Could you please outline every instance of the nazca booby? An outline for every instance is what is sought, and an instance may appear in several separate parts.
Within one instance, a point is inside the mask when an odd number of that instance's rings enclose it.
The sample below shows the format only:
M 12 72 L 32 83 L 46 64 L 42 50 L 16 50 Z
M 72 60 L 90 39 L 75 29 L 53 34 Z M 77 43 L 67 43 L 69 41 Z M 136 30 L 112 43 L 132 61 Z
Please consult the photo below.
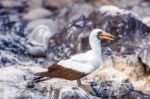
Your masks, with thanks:
M 70 59 L 64 60 L 59 61 L 59 62 L 52 65 L 47 68 L 49 69 L 45 72 L 40 72 L 35 74 L 37 76 L 39 76 L 32 81 L 35 83 L 46 80 L 54 78 L 60 78 L 70 80 L 77 80 L 78 87 L 79 86 L 81 86 L 81 81 L 79 80 L 83 77 L 84 77 L 97 69 L 101 64 L 101 38 L 109 40 L 113 40 L 113 36 L 112 35 L 107 33 L 100 29 L 93 29 L 89 36 L 89 42 L 91 49 L 92 50 L 87 51 L 87 52 L 71 56 Z

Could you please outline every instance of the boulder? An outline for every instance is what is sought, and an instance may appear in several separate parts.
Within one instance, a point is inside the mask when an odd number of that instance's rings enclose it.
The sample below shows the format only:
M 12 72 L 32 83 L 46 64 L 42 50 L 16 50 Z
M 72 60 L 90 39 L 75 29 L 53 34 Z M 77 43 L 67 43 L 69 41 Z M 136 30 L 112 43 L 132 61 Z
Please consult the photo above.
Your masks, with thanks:
M 56 61 L 60 60 L 64 58 L 64 59 L 75 53 L 80 52 L 86 51 L 86 50 L 90 49 L 88 42 L 88 38 L 89 34 L 93 28 L 100 28 L 104 30 L 109 33 L 113 34 L 115 36 L 115 40 L 113 42 L 102 40 L 102 47 L 109 46 L 108 50 L 109 49 L 113 49 L 116 53 L 124 55 L 133 54 L 135 54 L 139 48 L 141 44 L 142 40 L 142 38 L 144 38 L 148 35 L 149 31 L 149 27 L 141 21 L 141 20 L 135 13 L 128 11 L 112 6 L 103 6 L 96 11 L 93 11 L 88 17 L 82 16 L 78 19 L 71 22 L 70 24 L 66 25 L 64 29 L 56 35 L 52 36 L 49 41 L 48 56 L 52 59 Z M 68 52 L 64 52 L 63 48 L 67 48 L 65 49 L 70 51 Z M 58 53 L 60 53 L 61 54 L 59 56 Z M 55 48 L 55 53 L 54 51 Z
M 2 0 L 1 3 L 3 7 L 9 8 L 13 8 L 19 6 L 23 6 L 23 2 L 26 0 L 18 1 L 20 0 Z
M 131 52 L 129 53 L 134 53 L 135 50 L 133 49 L 128 48 L 128 46 L 134 46 L 134 48 L 138 47 L 139 43 L 139 41 L 147 35 L 148 32 L 149 34 L 149 29 L 147 25 L 143 23 L 139 16 L 134 13 L 130 11 L 124 10 L 114 6 L 103 6 L 99 8 L 99 10 L 94 12 L 90 14 L 89 19 L 94 23 L 95 27 L 100 28 L 101 28 L 106 31 L 114 35 L 115 36 L 115 40 L 113 41 L 111 45 L 108 42 L 107 46 L 110 45 L 113 49 L 118 51 L 119 52 L 120 52 L 122 47 L 126 47 L 125 48 L 127 52 L 124 53 L 126 53 Z
M 1 68 L 0 71 L 0 90 L 1 90 L 0 92 L 1 96 L 0 96 L 2 99 L 5 98 L 22 99 L 23 97 L 26 98 L 45 98 L 44 93 L 46 92 L 45 85 L 44 83 L 36 85 L 35 88 L 36 89 L 31 90 L 27 88 L 27 82 L 30 78 L 31 80 L 33 76 L 30 72 L 17 68 L 18 67 L 4 67 L 6 68 Z
M 82 89 L 78 87 L 75 87 L 68 86 L 60 88 L 54 90 L 54 93 L 53 91 L 51 99 L 90 99 L 87 93 Z
M 49 40 L 47 53 L 47 57 L 48 57 L 54 61 L 58 61 L 62 59 L 68 58 L 69 56 L 73 54 L 84 50 L 89 49 L 88 40 L 88 36 L 91 31 L 93 27 L 93 26 L 92 22 L 87 20 L 88 19 L 83 16 L 80 17 L 80 18 L 74 21 L 66 26 L 65 27 L 65 28 L 60 31 L 62 32 L 56 33 L 58 34 L 52 36 Z M 84 48 L 82 47 L 83 45 L 84 47 Z
M 52 13 L 48 10 L 44 8 L 37 8 L 35 9 L 34 9 L 30 11 L 26 14 L 23 16 L 23 19 L 31 21 L 32 20 L 37 20 L 38 19 L 47 17 L 52 15 Z
M 43 19 L 40 19 L 29 22 L 26 27 L 27 31 L 30 32 L 38 26 L 41 25 L 45 25 L 49 28 L 52 33 L 57 33 L 59 29 L 58 24 L 57 22 L 51 19 L 45 19 L 47 18 Z
M 121 83 L 120 83 L 113 81 L 109 81 L 111 80 L 107 81 L 97 82 L 91 82 L 91 86 L 92 86 L 94 93 L 95 91 L 96 96 L 101 98 L 103 99 L 107 99 L 111 98 L 116 99 L 136 99 L 138 98 L 143 99 L 141 98 L 146 99 L 150 98 L 150 95 L 146 94 L 145 94 L 140 91 L 135 90 L 133 86 L 130 82 L 126 81 L 125 81 Z
M 147 45 L 141 49 L 139 53 L 139 57 L 141 61 L 145 67 L 144 70 L 145 68 L 145 72 L 150 73 L 150 45 Z
M 48 46 L 48 41 L 49 39 L 54 33 L 50 31 L 49 27 L 48 27 L 45 25 L 40 25 L 36 27 L 27 37 L 27 43 L 26 45 L 28 54 L 32 55 L 33 56 L 44 56 Z
M 66 6 L 70 4 L 73 4 L 79 2 L 83 2 L 79 0 L 45 0 L 45 5 L 49 7 L 57 8 L 61 8 Z
M 23 24 L 17 21 L 12 20 L 11 21 L 10 16 L 9 16 L 3 15 L 5 16 L 1 16 L 0 19 L 1 23 L 0 28 L 0 46 L 1 44 L 0 49 L 3 50 L 8 51 L 18 54 L 24 54 L 26 53 L 24 44 L 25 40 L 24 35 L 25 37 L 25 34 Z

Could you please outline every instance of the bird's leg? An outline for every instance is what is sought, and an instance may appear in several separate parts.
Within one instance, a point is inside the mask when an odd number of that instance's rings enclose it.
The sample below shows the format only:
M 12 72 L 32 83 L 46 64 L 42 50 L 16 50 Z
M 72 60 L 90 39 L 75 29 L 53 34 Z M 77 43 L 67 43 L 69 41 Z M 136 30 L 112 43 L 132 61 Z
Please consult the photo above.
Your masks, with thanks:
M 79 78 L 77 81 L 77 84 L 79 87 L 82 86 L 81 81 Z
M 78 78 L 77 83 L 78 87 L 82 88 L 87 94 L 90 94 L 90 92 L 87 87 L 88 86 L 84 85 L 81 84 L 81 80 L 79 79 Z

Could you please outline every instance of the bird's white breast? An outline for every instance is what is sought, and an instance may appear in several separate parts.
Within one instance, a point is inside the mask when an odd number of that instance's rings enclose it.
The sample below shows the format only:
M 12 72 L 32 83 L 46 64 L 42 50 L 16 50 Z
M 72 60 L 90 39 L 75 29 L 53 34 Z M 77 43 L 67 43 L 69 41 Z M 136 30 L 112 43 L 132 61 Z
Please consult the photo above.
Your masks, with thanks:
M 100 61 L 101 63 L 100 58 L 100 56 L 98 56 L 94 53 L 92 52 L 94 51 L 89 51 L 86 53 L 84 53 L 84 60 L 83 57 L 81 57 L 81 60 L 80 57 L 81 56 L 83 55 L 79 55 L 79 57 L 80 58 L 76 59 L 78 56 L 77 54 L 74 58 L 73 56 L 73 59 L 63 60 L 57 63 L 60 65 L 66 68 L 73 69 L 71 70 L 75 70 L 85 73 L 90 73 L 96 69 L 100 66 Z

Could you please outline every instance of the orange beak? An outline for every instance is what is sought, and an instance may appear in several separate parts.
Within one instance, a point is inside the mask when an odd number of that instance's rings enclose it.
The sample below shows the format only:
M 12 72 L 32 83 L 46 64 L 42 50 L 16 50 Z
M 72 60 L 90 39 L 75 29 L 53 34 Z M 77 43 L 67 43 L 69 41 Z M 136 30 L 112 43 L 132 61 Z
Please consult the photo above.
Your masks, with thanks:
M 108 33 L 104 32 L 102 32 L 99 36 L 100 38 L 108 40 L 114 40 L 114 36 Z

